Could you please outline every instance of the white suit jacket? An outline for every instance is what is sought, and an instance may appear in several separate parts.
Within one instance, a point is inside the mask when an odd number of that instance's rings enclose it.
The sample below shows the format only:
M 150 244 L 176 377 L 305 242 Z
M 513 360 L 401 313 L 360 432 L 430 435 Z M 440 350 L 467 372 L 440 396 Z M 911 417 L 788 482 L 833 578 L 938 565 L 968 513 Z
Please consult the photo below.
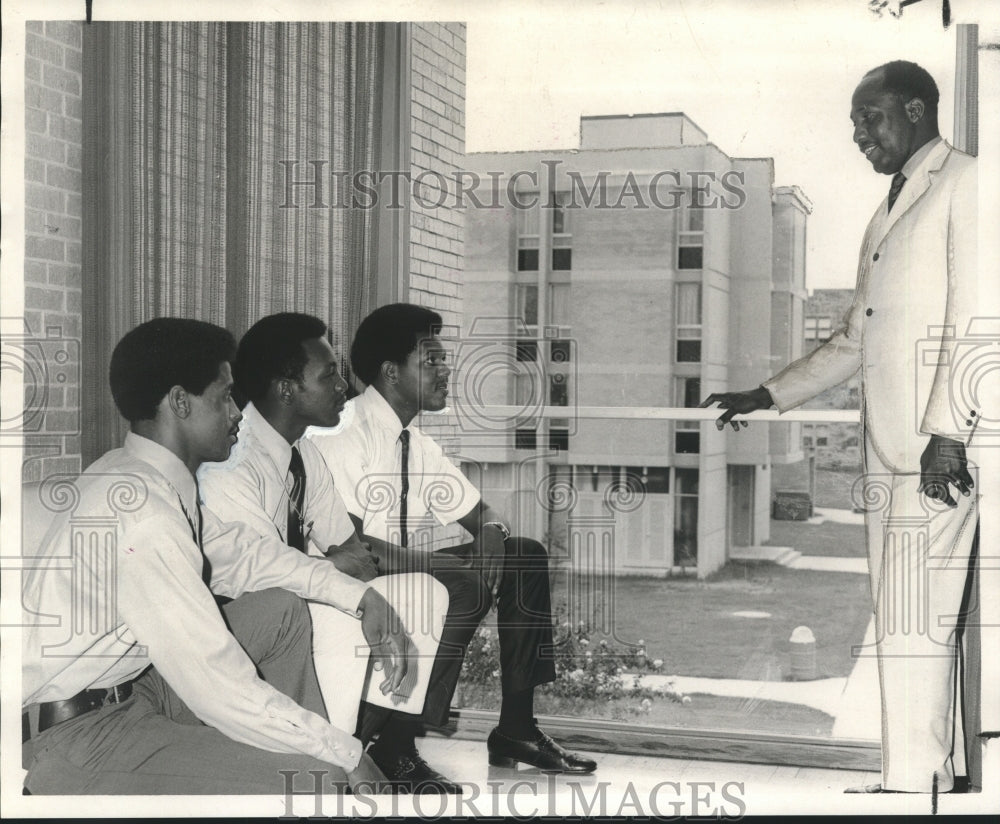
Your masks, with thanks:
M 869 224 L 861 247 L 855 297 L 842 327 L 825 343 L 763 384 L 782 413 L 862 370 L 863 424 L 882 462 L 896 473 L 920 473 L 919 459 L 932 433 L 969 443 L 981 410 L 973 408 L 961 386 L 970 354 L 969 321 L 985 307 L 977 307 L 977 161 L 942 141 L 935 146 L 906 182 L 890 213 L 884 199 Z

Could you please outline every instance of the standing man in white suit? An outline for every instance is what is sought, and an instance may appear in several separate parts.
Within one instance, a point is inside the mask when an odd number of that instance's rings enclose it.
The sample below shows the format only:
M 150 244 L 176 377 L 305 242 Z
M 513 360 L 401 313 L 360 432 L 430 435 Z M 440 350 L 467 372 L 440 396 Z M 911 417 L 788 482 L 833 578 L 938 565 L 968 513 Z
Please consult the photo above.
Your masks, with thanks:
M 984 410 L 954 407 L 955 352 L 974 314 L 990 315 L 990 308 L 977 306 L 977 167 L 975 159 L 951 147 L 940 136 L 937 123 L 938 88 L 929 74 L 915 63 L 897 60 L 867 72 L 853 94 L 850 114 L 854 141 L 877 173 L 893 176 L 889 192 L 872 217 L 861 245 L 856 292 L 843 326 L 823 345 L 751 391 L 711 394 L 702 405 L 726 408 L 716 426 L 746 427 L 747 422 L 733 417 L 775 405 L 782 413 L 862 370 L 866 529 L 882 701 L 882 782 L 856 792 L 949 792 L 965 769 L 961 727 L 955 724 L 955 685 L 959 647 L 957 636 L 964 591 L 973 566 L 979 491 L 975 487 L 975 428 Z

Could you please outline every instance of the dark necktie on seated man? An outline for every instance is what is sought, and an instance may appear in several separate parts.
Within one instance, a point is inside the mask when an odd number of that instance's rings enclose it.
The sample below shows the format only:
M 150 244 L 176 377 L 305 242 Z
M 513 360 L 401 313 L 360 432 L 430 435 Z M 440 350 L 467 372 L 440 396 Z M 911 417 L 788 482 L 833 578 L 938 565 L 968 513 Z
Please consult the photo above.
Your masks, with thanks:
M 302 515 L 304 508 L 306 475 L 301 455 L 297 448 L 293 445 L 288 470 L 292 483 L 288 503 L 288 515 L 286 533 L 286 541 L 288 545 L 301 551 L 306 552 L 304 526 L 304 521 Z
M 901 172 L 897 172 L 892 179 L 888 197 L 888 204 L 887 213 L 891 211 L 906 180 L 905 175 Z
M 399 438 L 401 445 L 401 476 L 399 517 L 400 521 L 400 537 L 399 544 L 404 548 L 408 546 L 407 522 L 407 498 L 409 489 L 408 468 L 409 443 L 410 435 L 409 430 L 403 429 L 400 434 Z

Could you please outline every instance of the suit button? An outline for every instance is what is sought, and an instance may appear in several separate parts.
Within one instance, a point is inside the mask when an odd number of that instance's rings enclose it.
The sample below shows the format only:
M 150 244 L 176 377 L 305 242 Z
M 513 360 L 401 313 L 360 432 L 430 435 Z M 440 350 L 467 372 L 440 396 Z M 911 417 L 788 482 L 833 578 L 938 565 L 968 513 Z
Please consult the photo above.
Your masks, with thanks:
M 868 317 L 873 315 L 873 309 L 871 308 L 867 308 L 865 313 Z
M 873 259 L 874 261 L 878 261 L 880 256 L 878 252 L 877 252 L 873 255 Z

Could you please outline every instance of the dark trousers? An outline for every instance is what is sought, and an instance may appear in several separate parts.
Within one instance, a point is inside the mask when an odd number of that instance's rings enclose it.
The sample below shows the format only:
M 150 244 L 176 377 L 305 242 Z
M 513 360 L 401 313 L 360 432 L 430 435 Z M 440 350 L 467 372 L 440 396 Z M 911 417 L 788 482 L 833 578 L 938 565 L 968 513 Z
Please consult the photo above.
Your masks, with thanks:
M 501 687 L 503 695 L 524 690 L 555 680 L 551 607 L 547 553 L 543 546 L 535 540 L 513 537 L 505 542 L 504 564 L 498 589 L 497 618 L 500 652 Z M 468 644 L 491 607 L 491 595 L 472 559 L 472 544 L 464 544 L 432 553 L 420 553 L 429 556 L 431 574 L 447 587 L 449 594 L 449 609 L 431 676 L 422 721 L 431 726 L 445 725 Z M 384 572 L 406 571 L 402 569 L 386 569 L 383 561 Z M 456 569 L 455 558 L 466 565 Z
M 275 753 L 234 741 L 215 728 L 204 725 L 152 667 L 134 683 L 132 696 L 121 704 L 105 706 L 49 728 L 25 743 L 26 787 L 32 794 L 279 794 L 286 791 L 286 779 L 279 771 L 297 770 L 296 786 L 314 787 L 309 770 L 324 771 L 323 788 L 325 792 L 341 792 L 347 777 L 341 768 L 305 755 Z M 311 660 L 312 633 L 308 610 L 303 600 L 285 590 L 271 589 L 244 595 L 221 607 L 228 626 L 266 681 L 305 708 L 327 717 Z

